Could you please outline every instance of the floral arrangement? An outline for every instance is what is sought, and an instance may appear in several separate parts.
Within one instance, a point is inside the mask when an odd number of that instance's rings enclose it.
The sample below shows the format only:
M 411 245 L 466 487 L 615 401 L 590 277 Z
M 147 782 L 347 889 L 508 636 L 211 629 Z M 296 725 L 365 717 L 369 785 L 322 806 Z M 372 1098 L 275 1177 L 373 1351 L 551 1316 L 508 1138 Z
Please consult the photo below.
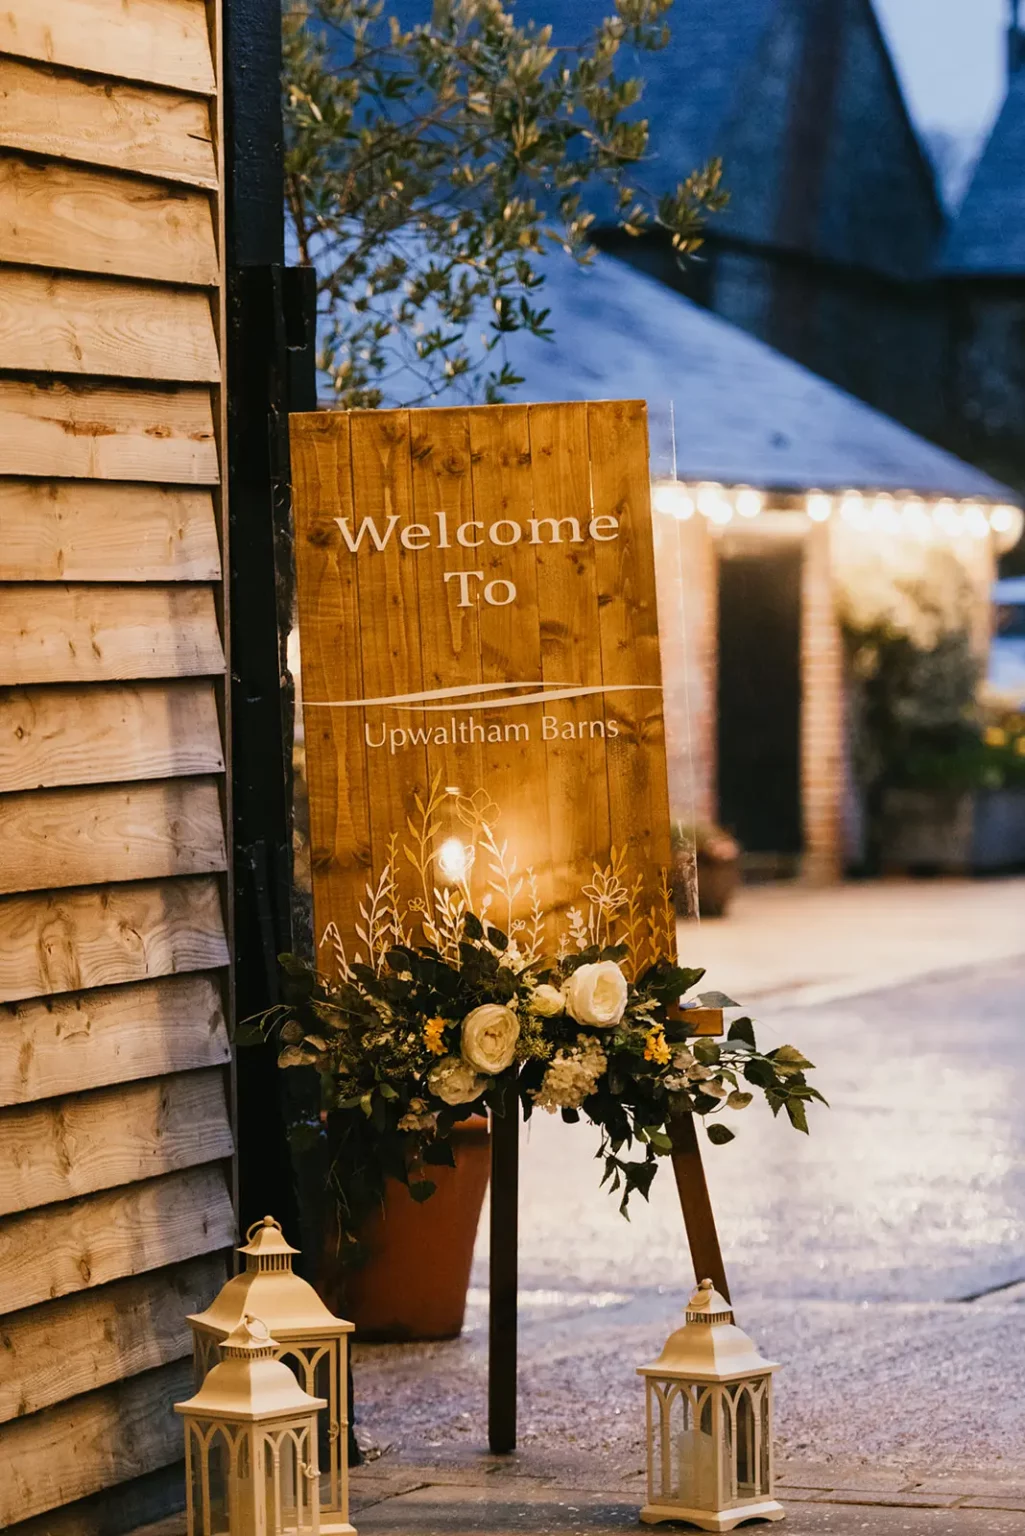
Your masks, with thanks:
M 579 905 L 568 909 L 551 958 L 543 954 L 546 937 L 557 927 L 541 909 L 531 873 L 521 873 L 494 831 L 495 808 L 480 795 L 462 801 L 463 824 L 472 837 L 461 876 L 445 881 L 437 871 L 438 785 L 411 825 L 407 862 L 419 875 L 419 894 L 404 906 L 398 890 L 395 849 L 376 883 L 368 886 L 358 934 L 366 949 L 349 960 L 333 924 L 324 935 L 336 973 L 328 977 L 294 956 L 283 956 L 287 999 L 261 1021 L 279 1039 L 281 1067 L 313 1067 L 319 1071 L 343 1236 L 354 1245 L 360 1224 L 382 1197 L 386 1177 L 401 1179 L 418 1201 L 433 1193 L 430 1166 L 454 1163 L 449 1138 L 455 1124 L 486 1106 L 501 1114 L 518 1099 L 525 1117 L 540 1108 L 573 1123 L 582 1115 L 602 1129 L 603 1182 L 620 1192 L 623 1213 L 636 1190 L 647 1196 L 660 1157 L 672 1152 L 672 1119 L 688 1112 L 706 1119 L 710 1140 L 720 1145 L 734 1139 L 723 1114 L 745 1109 L 757 1090 L 798 1129 L 807 1132 L 806 1105 L 822 1096 L 806 1080 L 810 1063 L 791 1045 L 760 1053 L 750 1018 L 736 1018 L 723 1041 L 700 1036 L 693 1007 L 736 1007 L 719 992 L 688 997 L 704 973 L 675 964 L 675 919 L 667 876 L 661 872 L 658 901 L 641 913 L 639 880 L 629 878 L 621 854 L 594 872 Z M 480 853 L 488 866 L 475 912 L 470 875 Z M 496 905 L 505 909 L 505 926 L 498 927 Z

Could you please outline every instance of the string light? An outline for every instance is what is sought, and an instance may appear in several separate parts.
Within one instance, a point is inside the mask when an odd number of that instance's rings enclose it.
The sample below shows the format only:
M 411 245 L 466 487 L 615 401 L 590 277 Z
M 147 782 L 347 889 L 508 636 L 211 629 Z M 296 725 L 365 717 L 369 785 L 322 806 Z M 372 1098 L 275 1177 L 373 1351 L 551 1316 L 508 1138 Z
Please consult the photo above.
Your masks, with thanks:
M 842 520 L 856 530 L 928 541 L 941 534 L 951 539 L 967 537 L 982 540 L 993 534 L 997 551 L 1003 553 L 1015 546 L 1025 531 L 1025 511 L 1011 503 L 992 506 L 946 497 L 930 500 L 909 491 L 864 492 L 852 489 L 836 494 L 813 489 L 804 494 L 804 512 L 812 522 L 825 523 L 837 512 Z M 726 487 L 712 480 L 694 484 L 666 480 L 652 482 L 652 503 L 654 510 L 682 521 L 700 513 L 712 524 L 722 528 L 736 517 L 751 521 L 766 511 L 767 493 L 749 485 Z

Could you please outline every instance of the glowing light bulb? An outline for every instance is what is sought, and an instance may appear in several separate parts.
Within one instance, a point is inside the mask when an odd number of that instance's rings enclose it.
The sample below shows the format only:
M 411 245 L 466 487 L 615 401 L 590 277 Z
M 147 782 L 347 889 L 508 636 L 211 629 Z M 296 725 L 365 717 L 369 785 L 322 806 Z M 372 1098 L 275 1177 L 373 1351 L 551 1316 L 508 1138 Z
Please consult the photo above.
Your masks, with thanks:
M 1019 507 L 1011 505 L 1002 505 L 991 509 L 989 516 L 990 525 L 997 539 L 997 547 L 1000 553 L 1006 553 L 1017 544 L 1025 527 L 1025 515 Z
M 693 515 L 694 503 L 686 486 L 676 481 L 663 481 L 654 483 L 652 491 L 652 503 L 654 510 L 662 514 L 684 520 Z
M 859 528 L 867 527 L 868 514 L 864 499 L 858 492 L 849 492 L 842 499 L 840 509 L 841 517 L 853 526 Z
M 450 837 L 443 842 L 437 854 L 437 865 L 444 879 L 452 884 L 464 881 L 468 871 L 470 859 L 470 850 L 458 837 Z
M 895 533 L 899 531 L 899 513 L 893 497 L 885 492 L 875 497 L 872 506 L 872 522 L 877 529 L 889 533 Z
M 753 518 L 759 515 L 763 509 L 765 499 L 763 493 L 751 487 L 741 486 L 736 489 L 734 501 L 736 511 L 741 518 Z
M 830 517 L 833 510 L 833 497 L 818 491 L 812 491 L 807 495 L 805 504 L 807 516 L 814 522 L 826 522 Z
M 729 501 L 721 497 L 710 509 L 708 513 L 709 520 L 718 525 L 724 525 L 730 522 L 733 516 L 733 509 Z
M 723 504 L 723 488 L 719 483 L 707 482 L 697 487 L 696 503 L 698 511 L 703 515 L 715 521 L 724 520 L 715 515 L 718 508 Z
M 979 539 L 986 539 L 990 533 L 990 524 L 989 519 L 983 507 L 976 504 L 967 504 L 963 510 L 965 529 L 970 536 Z

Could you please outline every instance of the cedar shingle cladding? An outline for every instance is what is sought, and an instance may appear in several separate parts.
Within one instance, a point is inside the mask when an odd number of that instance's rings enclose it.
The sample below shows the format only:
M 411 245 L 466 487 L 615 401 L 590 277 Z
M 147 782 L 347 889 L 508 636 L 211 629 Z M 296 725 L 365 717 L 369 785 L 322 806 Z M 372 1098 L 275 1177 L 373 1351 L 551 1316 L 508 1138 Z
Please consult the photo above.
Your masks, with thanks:
M 0 19 L 0 896 L 0 1326 L 5 1350 L 0 1406 L 0 1527 L 102 1536 L 160 1514 L 180 1481 L 181 1431 L 170 1404 L 190 1388 L 186 1312 L 207 1304 L 221 1282 L 234 1225 L 230 1191 L 231 1129 L 227 1105 L 227 983 L 221 394 L 222 280 L 216 0 L 9 0 Z

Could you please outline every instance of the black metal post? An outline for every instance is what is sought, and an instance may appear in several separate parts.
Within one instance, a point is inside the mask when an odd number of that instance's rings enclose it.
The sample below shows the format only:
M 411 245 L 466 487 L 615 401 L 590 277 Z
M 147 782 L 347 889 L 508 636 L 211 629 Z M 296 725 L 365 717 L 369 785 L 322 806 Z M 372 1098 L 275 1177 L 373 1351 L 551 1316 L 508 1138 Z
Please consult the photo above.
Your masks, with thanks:
M 518 1262 L 519 1111 L 516 1081 L 506 1084 L 501 1111 L 492 1116 L 490 1222 L 488 1428 L 490 1450 L 496 1454 L 506 1454 L 516 1449 L 517 1431 L 517 1312 Z
M 227 320 L 226 355 L 233 794 L 236 1014 L 243 1020 L 277 1001 L 277 954 L 291 948 L 291 709 L 284 648 L 291 617 L 291 569 L 287 419 L 289 409 L 315 408 L 313 274 L 284 270 L 284 173 L 281 104 L 281 0 L 224 0 Z M 298 1209 L 287 1136 L 282 1075 L 276 1067 L 274 1047 L 240 1050 L 237 1066 L 237 1116 L 241 1230 L 271 1209 L 292 1233 L 298 1229 Z

